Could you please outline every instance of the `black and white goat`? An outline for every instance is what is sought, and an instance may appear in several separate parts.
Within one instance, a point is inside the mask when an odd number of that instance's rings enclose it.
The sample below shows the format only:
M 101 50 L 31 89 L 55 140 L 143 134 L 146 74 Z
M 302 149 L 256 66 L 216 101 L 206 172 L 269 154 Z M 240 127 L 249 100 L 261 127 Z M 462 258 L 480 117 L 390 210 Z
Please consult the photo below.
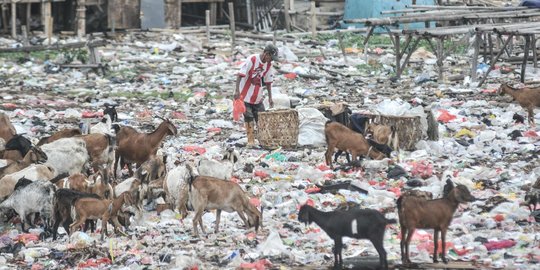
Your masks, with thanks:
M 334 268 L 341 268 L 343 263 L 342 256 L 342 251 L 343 245 L 342 238 L 345 236 L 360 239 L 367 239 L 371 241 L 379 255 L 380 266 L 384 269 L 388 269 L 387 254 L 383 246 L 383 242 L 386 225 L 396 223 L 396 219 L 386 219 L 382 213 L 372 209 L 363 209 L 353 208 L 347 211 L 334 211 L 326 212 L 320 211 L 308 205 L 302 205 L 298 215 L 298 221 L 308 224 L 314 222 L 326 232 L 328 236 L 334 240 Z

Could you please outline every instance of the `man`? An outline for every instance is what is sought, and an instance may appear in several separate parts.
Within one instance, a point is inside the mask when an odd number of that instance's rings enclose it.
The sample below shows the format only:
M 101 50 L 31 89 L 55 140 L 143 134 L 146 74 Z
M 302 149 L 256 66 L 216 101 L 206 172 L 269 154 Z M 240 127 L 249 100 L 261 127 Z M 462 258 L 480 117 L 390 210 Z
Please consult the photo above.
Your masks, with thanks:
M 244 115 L 245 126 L 248 140 L 248 147 L 255 147 L 254 134 L 255 123 L 258 121 L 258 113 L 265 110 L 263 103 L 264 95 L 261 88 L 264 84 L 268 92 L 269 104 L 273 108 L 273 103 L 271 90 L 271 86 L 274 76 L 272 66 L 272 61 L 277 61 L 278 57 L 278 49 L 272 45 L 267 45 L 262 53 L 249 56 L 246 60 L 238 74 L 236 84 L 234 95 L 235 100 L 239 98 L 243 100 L 246 108 Z

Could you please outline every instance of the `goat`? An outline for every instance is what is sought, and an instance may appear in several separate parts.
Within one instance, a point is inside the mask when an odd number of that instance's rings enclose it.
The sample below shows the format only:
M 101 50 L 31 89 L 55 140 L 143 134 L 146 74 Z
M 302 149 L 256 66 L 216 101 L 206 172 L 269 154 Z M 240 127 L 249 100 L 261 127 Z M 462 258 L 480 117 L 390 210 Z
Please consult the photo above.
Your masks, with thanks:
M 117 122 L 118 120 L 118 115 L 116 109 L 116 105 L 111 105 L 107 103 L 105 103 L 104 106 L 105 106 L 105 110 L 103 111 L 104 115 L 109 117 L 109 120 L 113 122 Z
M 6 142 L 10 140 L 11 138 L 17 134 L 17 132 L 15 128 L 11 122 L 9 118 L 9 116 L 2 112 L 0 112 L 0 138 L 1 138 Z
M 410 264 L 409 251 L 409 245 L 415 230 L 419 228 L 429 229 L 428 228 L 434 229 L 434 245 L 433 262 L 437 264 L 438 235 L 440 231 L 441 235 L 442 247 L 442 252 L 441 256 L 444 263 L 448 262 L 445 255 L 446 250 L 446 232 L 453 218 L 453 215 L 460 203 L 471 202 L 477 200 L 470 193 L 466 186 L 462 185 L 458 185 L 451 189 L 447 196 L 439 199 L 429 200 L 412 196 L 400 196 L 397 201 L 397 206 L 401 231 L 401 240 L 400 245 L 403 264 Z
M 369 144 L 362 134 L 356 133 L 340 123 L 334 122 L 327 122 L 325 125 L 325 136 L 328 149 L 325 154 L 326 164 L 333 168 L 332 161 L 332 155 L 335 148 L 343 151 L 347 151 L 351 153 L 353 161 L 354 163 L 359 155 L 363 155 L 368 156 L 374 159 L 384 159 L 384 154 L 378 151 L 371 146 Z
M 24 187 L 34 182 L 34 181 L 28 179 L 24 177 L 21 177 L 17 182 L 14 188 L 14 191 Z M 8 221 L 10 220 L 18 214 L 13 210 L 10 211 L 5 214 L 7 218 L 6 221 Z M 30 221 L 30 225 L 33 226 L 33 223 L 30 217 L 26 217 L 28 218 L 26 219 Z
M 219 161 L 207 159 L 201 159 L 198 164 L 197 169 L 199 175 L 212 177 L 225 180 L 230 180 L 234 171 L 234 166 L 238 159 L 239 153 L 232 148 L 228 148 L 223 155 L 223 160 Z
M 52 203 L 55 191 L 55 187 L 52 183 L 45 181 L 34 181 L 34 182 L 13 192 L 10 197 L 0 204 L 0 209 L 13 209 L 18 213 L 21 218 L 21 228 L 23 232 L 27 232 L 24 227 L 25 222 L 27 218 L 27 214 L 35 213 L 39 213 L 44 220 L 47 228 L 48 221 L 52 215 Z
M 32 142 L 21 134 L 15 134 L 10 140 L 6 142 L 5 147 L 5 149 L 3 157 L 5 159 L 17 160 L 21 160 L 27 153 L 31 148 L 32 146 Z
M 73 174 L 81 172 L 86 169 L 90 159 L 88 153 L 85 141 L 80 138 L 64 138 L 42 145 L 41 148 L 48 156 L 48 160 L 45 164 L 50 166 L 55 169 L 58 174 L 66 172 L 66 173 Z
M 379 260 L 380 266 L 384 269 L 388 269 L 387 254 L 383 246 L 383 242 L 386 225 L 396 223 L 396 219 L 386 219 L 382 213 L 372 209 L 363 209 L 353 208 L 347 211 L 334 211 L 326 212 L 320 211 L 309 205 L 302 205 L 299 211 L 298 220 L 306 224 L 314 222 L 326 232 L 328 236 L 334 240 L 334 268 L 341 268 L 343 263 L 342 258 L 342 250 L 343 246 L 342 239 L 345 236 L 360 239 L 366 239 L 370 240 L 377 251 L 379 255 Z
M 17 182 L 20 178 L 24 177 L 30 180 L 35 181 L 39 180 L 43 181 L 47 181 L 54 178 L 56 174 L 54 169 L 43 164 L 33 164 L 20 171 L 10 174 L 6 175 L 0 179 L 0 201 L 7 197 L 12 193 Z M 60 175 L 58 175 L 64 177 L 66 176 Z
M 173 123 L 169 119 L 165 119 L 152 133 L 140 133 L 131 127 L 120 127 L 116 125 L 115 126 L 117 142 L 117 147 L 115 157 L 114 169 L 118 168 L 118 162 L 120 158 L 128 164 L 130 175 L 132 175 L 133 171 L 129 163 L 137 163 L 137 168 L 144 162 L 148 160 L 151 156 L 156 155 L 157 150 L 164 138 L 168 135 L 176 136 L 177 130 Z
M 142 206 L 144 198 L 148 189 L 148 184 L 143 184 L 141 180 L 136 177 L 132 177 L 125 180 L 118 184 L 114 188 L 114 194 L 121 194 L 125 192 L 129 192 L 132 196 L 134 202 L 133 204 L 137 210 L 137 216 L 141 218 L 143 208 Z
M 248 229 L 254 226 L 257 233 L 260 224 L 262 227 L 262 207 L 260 212 L 255 206 L 251 204 L 247 195 L 237 183 L 226 181 L 211 177 L 203 176 L 197 176 L 196 178 L 190 177 L 189 188 L 189 200 L 195 212 L 193 220 L 193 232 L 195 237 L 198 237 L 197 223 L 199 225 L 203 233 L 205 233 L 202 222 L 202 216 L 205 210 L 216 210 L 216 215 L 215 232 L 218 233 L 221 211 L 233 212 L 236 211 Z M 191 168 L 187 167 L 191 172 Z M 245 216 L 247 214 L 247 220 Z
M 90 134 L 78 136 L 74 138 L 80 138 L 85 142 L 87 151 L 89 155 L 90 159 L 90 163 L 95 173 L 102 167 L 106 168 L 106 172 L 110 171 L 109 170 L 109 164 L 112 164 L 114 157 L 113 151 L 115 146 L 115 141 L 113 136 L 106 134 L 94 133 L 96 134 Z
M 540 190 L 532 188 L 532 189 L 527 192 L 524 198 L 524 202 L 527 206 L 529 209 L 531 213 L 535 211 L 536 211 L 536 206 L 540 200 Z
M 41 146 L 41 145 L 50 143 L 63 138 L 69 138 L 80 135 L 82 134 L 79 128 L 68 128 L 59 131 L 49 136 L 43 137 L 39 140 L 36 146 Z
M 95 133 L 104 134 L 112 134 L 112 124 L 110 116 L 106 114 L 101 121 L 90 127 L 90 134 L 97 134 Z
M 167 202 L 171 204 L 173 208 L 178 210 L 182 216 L 182 219 L 186 217 L 187 215 L 188 191 L 188 184 L 190 180 L 191 176 L 189 169 L 186 165 L 180 165 L 168 171 L 163 184 L 163 188 L 166 194 Z
M 366 127 L 365 132 L 366 136 L 371 135 L 376 143 L 385 145 L 389 145 L 393 149 L 399 149 L 399 139 L 396 130 L 395 126 L 389 126 L 380 124 L 370 123 Z
M 540 107 L 540 88 L 532 88 L 526 87 L 522 89 L 518 89 L 511 87 L 506 83 L 500 85 L 498 90 L 498 94 L 502 96 L 506 93 L 519 103 L 519 105 L 528 111 L 528 121 L 530 125 L 535 125 L 534 120 L 534 110 L 536 107 Z
M 4 176 L 8 174 L 14 173 L 23 169 L 27 167 L 33 163 L 41 164 L 47 161 L 47 155 L 37 147 L 32 147 L 27 153 L 22 160 L 13 162 L 4 167 L 0 168 L 0 180 Z
M 132 205 L 133 201 L 129 192 L 124 192 L 113 200 L 105 199 L 99 199 L 86 197 L 77 199 L 73 205 L 73 209 L 76 214 L 76 219 L 70 226 L 70 232 L 74 232 L 76 228 L 84 223 L 88 219 L 101 219 L 102 223 L 101 236 L 101 241 L 107 233 L 107 225 L 109 220 L 112 219 L 115 230 L 122 227 L 117 218 L 118 213 L 124 204 Z
M 56 191 L 53 202 L 53 213 L 54 223 L 52 228 L 53 234 L 53 240 L 57 240 L 57 231 L 60 224 L 64 227 L 66 233 L 70 234 L 69 226 L 73 221 L 71 215 L 71 209 L 73 204 L 76 199 L 81 198 L 88 197 L 100 199 L 101 197 L 96 194 L 81 192 L 74 190 L 61 188 Z

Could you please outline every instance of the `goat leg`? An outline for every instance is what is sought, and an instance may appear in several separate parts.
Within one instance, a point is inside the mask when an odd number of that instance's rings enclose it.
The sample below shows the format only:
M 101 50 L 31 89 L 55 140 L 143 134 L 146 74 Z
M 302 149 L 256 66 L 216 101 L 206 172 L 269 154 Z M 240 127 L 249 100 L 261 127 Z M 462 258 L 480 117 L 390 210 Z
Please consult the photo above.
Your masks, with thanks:
M 405 247 L 407 235 L 407 230 L 404 225 L 405 224 L 401 224 L 401 236 L 400 247 L 402 264 L 406 264 L 406 258 Z
M 442 250 L 442 255 L 441 253 L 442 261 L 446 264 L 448 263 L 448 259 L 447 261 L 445 253 L 446 251 L 446 242 L 445 244 L 447 228 L 442 228 L 441 231 Z
M 218 233 L 219 229 L 219 225 L 220 221 L 221 211 L 220 209 L 216 209 L 216 216 L 215 229 L 215 233 Z
M 534 116 L 534 109 L 532 107 L 528 107 L 530 108 L 527 108 L 528 113 L 529 123 L 531 126 L 531 127 L 535 127 Z
M 248 221 L 244 215 L 243 211 L 239 210 L 237 212 L 240 217 L 245 225 L 247 229 L 248 228 L 249 230 L 250 225 Z
M 108 237 L 107 228 L 107 218 L 102 218 L 102 223 L 101 236 L 101 240 L 102 242 L 104 240 L 104 236 L 106 233 Z
M 440 230 L 438 229 L 434 229 L 434 248 L 433 259 L 433 263 L 438 263 L 437 253 L 438 249 L 438 238 Z
M 384 235 L 384 229 L 383 227 L 382 233 L 376 234 L 371 236 L 370 240 L 379 254 L 379 263 L 380 267 L 384 269 L 388 269 L 387 256 L 386 252 L 383 245 Z
M 410 264 L 411 262 L 409 255 L 409 248 L 412 237 L 414 234 L 416 228 L 414 227 L 408 229 L 408 232 L 406 240 L 405 246 L 406 262 L 404 263 Z

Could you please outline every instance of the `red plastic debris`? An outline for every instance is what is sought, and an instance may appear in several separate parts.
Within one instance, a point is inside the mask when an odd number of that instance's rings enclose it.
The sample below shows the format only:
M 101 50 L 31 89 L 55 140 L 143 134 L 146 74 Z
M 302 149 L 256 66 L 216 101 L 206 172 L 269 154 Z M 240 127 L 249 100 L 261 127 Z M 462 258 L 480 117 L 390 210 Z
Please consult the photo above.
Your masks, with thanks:
M 297 74 L 295 73 L 288 73 L 284 74 L 284 77 L 288 79 L 295 79 L 297 78 Z
M 517 244 L 516 243 L 516 242 L 512 240 L 502 240 L 500 241 L 490 241 L 484 244 L 488 251 L 499 249 L 508 248 L 512 247 Z
M 25 245 L 29 242 L 34 241 L 38 241 L 39 239 L 38 235 L 32 234 L 26 233 L 28 234 L 21 234 L 16 237 L 15 240 L 16 241 L 24 243 Z
M 173 119 L 186 120 L 188 119 L 186 115 L 183 113 L 181 112 L 175 111 L 171 113 L 171 118 Z
M 221 133 L 221 128 L 217 127 L 211 127 L 207 129 L 207 132 L 212 133 L 219 133 L 217 134 Z
M 498 215 L 495 215 L 493 219 L 498 222 L 500 222 L 504 220 L 505 219 L 504 215 L 500 214 L 496 214 Z
M 103 117 L 103 112 L 96 112 L 84 111 L 82 114 L 82 118 L 94 118 Z
M 272 265 L 272 263 L 266 259 L 262 259 L 253 263 L 244 263 L 240 264 L 240 269 L 247 269 L 264 270 L 268 268 L 266 267 L 271 267 Z
M 269 176 L 269 174 L 263 171 L 256 171 L 255 170 L 254 175 L 260 177 L 262 179 L 268 178 Z
M 529 130 L 523 133 L 524 138 L 525 137 L 535 138 L 539 137 L 538 133 L 532 130 Z
M 18 107 L 16 104 L 12 103 L 5 103 L 1 105 L 6 109 L 14 109 Z
M 330 170 L 330 167 L 324 164 L 319 164 L 321 165 L 317 166 L 317 170 L 318 169 L 322 171 L 325 171 Z
M 433 174 L 433 165 L 430 163 L 426 161 L 421 161 L 413 163 L 413 167 L 411 171 L 411 175 L 415 176 L 419 176 L 425 179 L 431 177 Z
M 184 151 L 189 152 L 195 152 L 201 155 L 205 153 L 206 151 L 206 149 L 202 147 L 196 146 L 184 146 L 183 149 Z
M 316 193 L 320 191 L 321 189 L 318 187 L 310 187 L 312 188 L 308 188 L 304 191 L 307 193 Z
M 101 258 L 99 259 L 89 259 L 85 262 L 82 262 L 78 264 L 78 267 L 80 268 L 95 267 L 93 268 L 98 267 L 102 265 L 111 264 L 112 264 L 112 261 L 108 258 Z
M 257 198 L 256 197 L 252 197 L 251 199 L 250 197 L 250 202 L 253 206 L 258 207 L 261 205 L 261 201 Z
M 449 123 L 448 122 L 457 118 L 455 115 L 450 114 L 447 110 L 442 109 L 438 111 L 441 113 L 437 119 L 437 121 L 445 123 Z

